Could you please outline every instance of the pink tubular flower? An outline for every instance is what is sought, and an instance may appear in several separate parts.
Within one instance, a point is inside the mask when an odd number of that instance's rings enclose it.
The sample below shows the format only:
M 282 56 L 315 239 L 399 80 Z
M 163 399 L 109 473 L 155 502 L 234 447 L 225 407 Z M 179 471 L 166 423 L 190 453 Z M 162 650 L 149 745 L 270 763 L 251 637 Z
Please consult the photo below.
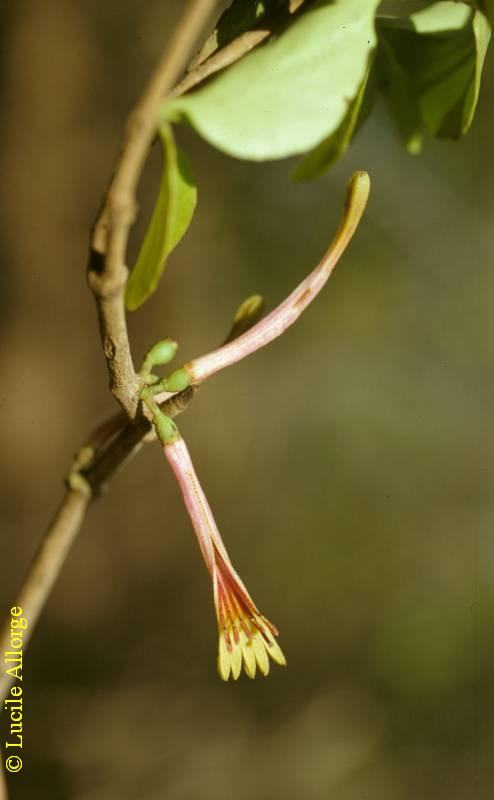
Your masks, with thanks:
M 218 530 L 209 505 L 200 485 L 184 440 L 180 437 L 163 448 L 181 489 L 185 504 L 197 536 L 202 554 L 213 583 L 214 601 L 219 630 L 218 669 L 221 678 L 226 681 L 230 675 L 237 680 L 243 666 L 248 676 L 254 679 L 257 666 L 264 676 L 269 672 L 269 656 L 280 665 L 286 665 L 286 660 L 275 638 L 278 634 L 276 628 L 258 610 L 242 581 L 233 567 Z
M 198 384 L 216 372 L 239 361 L 273 341 L 292 325 L 323 288 L 354 234 L 357 228 L 366 206 L 370 189 L 370 180 L 367 172 L 356 172 L 349 181 L 343 217 L 338 230 L 330 246 L 316 267 L 278 307 L 240 336 L 219 348 L 184 365 L 184 369 L 188 375 L 191 383 Z

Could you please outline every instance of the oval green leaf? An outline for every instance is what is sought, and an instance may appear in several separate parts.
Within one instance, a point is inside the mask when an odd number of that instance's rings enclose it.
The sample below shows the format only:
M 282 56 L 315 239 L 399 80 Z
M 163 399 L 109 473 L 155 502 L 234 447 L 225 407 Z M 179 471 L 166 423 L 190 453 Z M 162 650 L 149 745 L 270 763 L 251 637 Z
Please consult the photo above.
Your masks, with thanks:
M 426 9 L 408 17 L 378 19 L 379 54 L 384 86 L 392 112 L 405 139 L 413 142 L 422 126 L 437 138 L 458 138 L 467 132 L 472 122 L 478 99 L 482 69 L 490 36 L 490 27 L 484 14 L 461 2 L 436 2 Z
M 170 120 L 185 119 L 208 141 L 219 149 L 235 157 L 253 160 L 277 159 L 304 152 L 316 146 L 337 129 L 347 112 L 349 99 L 356 96 L 366 72 L 369 54 L 375 44 L 374 15 L 378 0 L 327 0 L 312 5 L 291 23 L 283 33 L 258 48 L 222 73 L 205 87 L 188 95 L 172 99 L 162 106 L 162 118 Z

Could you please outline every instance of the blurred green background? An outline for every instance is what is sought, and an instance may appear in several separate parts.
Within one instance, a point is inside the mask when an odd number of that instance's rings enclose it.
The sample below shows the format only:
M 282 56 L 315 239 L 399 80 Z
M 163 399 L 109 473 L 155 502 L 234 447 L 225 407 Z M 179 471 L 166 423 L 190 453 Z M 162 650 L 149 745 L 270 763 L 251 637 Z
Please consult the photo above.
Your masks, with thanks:
M 372 198 L 358 234 L 323 294 L 290 332 L 266 350 L 210 380 L 180 423 L 233 560 L 255 600 L 279 628 L 289 669 L 273 668 L 269 678 L 223 685 L 215 671 L 217 633 L 209 582 L 176 486 L 158 446 L 147 447 L 92 509 L 45 611 L 26 658 L 24 771 L 10 779 L 11 800 L 138 800 L 252 800 L 487 800 L 494 780 L 494 660 L 493 435 L 493 218 L 494 72 L 490 53 L 476 121 L 461 143 L 429 143 L 422 158 L 405 154 L 381 106 L 363 129 L 344 161 L 318 183 L 296 186 L 288 178 L 295 161 L 260 164 L 233 161 L 213 150 L 190 131 L 179 130 L 180 142 L 192 158 L 199 189 L 198 212 L 189 233 L 172 258 L 159 292 L 129 320 L 136 361 L 155 340 L 168 334 L 180 340 L 182 361 L 209 350 L 224 337 L 235 309 L 246 296 L 259 291 L 273 308 L 315 264 L 336 228 L 348 175 L 365 168 L 373 178 Z M 138 95 L 178 14 L 179 2 L 26 2 L 4 4 L 0 29 L 3 124 L 0 130 L 2 392 L 0 607 L 5 614 L 62 491 L 61 479 L 85 432 L 112 410 L 92 299 L 84 281 L 88 231 L 115 161 L 125 116 Z M 158 181 L 159 152 L 152 152 L 140 190 L 142 217 L 132 234 L 133 258 Z

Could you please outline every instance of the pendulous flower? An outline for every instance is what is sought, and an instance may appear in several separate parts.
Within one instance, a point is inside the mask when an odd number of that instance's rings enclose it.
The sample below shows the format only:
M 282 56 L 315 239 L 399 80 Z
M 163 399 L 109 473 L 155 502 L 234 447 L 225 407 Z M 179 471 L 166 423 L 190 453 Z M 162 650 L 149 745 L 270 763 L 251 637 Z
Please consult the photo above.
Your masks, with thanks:
M 286 660 L 275 638 L 279 634 L 272 623 L 259 612 L 244 584 L 233 567 L 215 522 L 208 502 L 200 485 L 185 443 L 177 431 L 175 437 L 164 445 L 164 452 L 178 482 L 199 543 L 200 548 L 213 584 L 214 601 L 219 630 L 218 669 L 221 678 L 226 681 L 231 676 L 237 680 L 243 667 L 249 677 L 254 678 L 257 668 L 264 675 L 269 674 L 270 658 L 280 665 L 286 665 Z

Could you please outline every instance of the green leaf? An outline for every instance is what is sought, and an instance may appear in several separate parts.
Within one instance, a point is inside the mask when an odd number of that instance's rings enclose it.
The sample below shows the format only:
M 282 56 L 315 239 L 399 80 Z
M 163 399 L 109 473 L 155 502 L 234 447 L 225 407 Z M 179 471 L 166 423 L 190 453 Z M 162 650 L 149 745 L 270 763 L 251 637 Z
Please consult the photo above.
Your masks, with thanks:
M 369 54 L 375 44 L 374 13 L 379 0 L 325 0 L 311 6 L 291 23 L 283 33 L 258 48 L 222 73 L 205 87 L 188 95 L 172 99 L 162 106 L 162 119 L 186 119 L 209 142 L 226 153 L 240 158 L 256 160 L 277 159 L 304 152 L 316 146 L 340 125 L 348 109 L 348 98 L 355 97 L 366 72 Z
M 167 258 L 184 235 L 191 221 L 196 204 L 197 191 L 192 177 L 189 160 L 176 146 L 171 126 L 165 125 L 160 128 L 159 134 L 162 145 L 163 159 L 162 175 L 157 199 L 152 215 L 138 258 L 127 283 L 125 301 L 127 310 L 136 310 L 154 292 L 165 269 Z
M 374 99 L 374 82 L 371 76 L 372 68 L 372 55 L 364 78 L 354 98 L 349 102 L 347 111 L 338 128 L 304 157 L 298 164 L 292 174 L 292 179 L 297 182 L 313 180 L 319 177 L 333 166 L 345 153 L 350 143 L 370 113 Z
M 417 76 L 418 82 L 420 112 L 424 123 L 431 133 L 438 137 L 457 138 L 467 132 L 472 122 L 479 94 L 481 73 L 490 36 L 490 27 L 482 12 L 472 12 L 465 6 L 458 6 L 454 3 L 437 3 L 443 7 L 443 16 L 448 17 L 460 9 L 467 14 L 464 23 L 455 33 L 448 32 L 438 44 L 432 41 L 435 31 L 427 30 L 428 35 L 423 40 L 424 63 Z M 436 20 L 440 25 L 448 24 L 444 17 L 442 21 Z M 425 17 L 434 7 L 421 14 Z
M 468 130 L 472 123 L 478 100 L 480 89 L 481 77 L 487 51 L 491 37 L 491 25 L 486 17 L 483 13 L 476 11 L 473 16 L 473 31 L 475 39 L 475 67 L 473 79 L 471 80 L 467 95 L 467 100 L 465 106 L 464 133 Z
M 472 122 L 478 99 L 482 69 L 490 36 L 490 27 L 484 15 L 464 3 L 456 2 L 439 2 L 407 18 L 383 18 L 378 20 L 380 72 L 391 110 L 410 150 L 417 147 L 420 140 L 420 129 L 424 127 L 437 138 L 458 138 L 467 132 Z

